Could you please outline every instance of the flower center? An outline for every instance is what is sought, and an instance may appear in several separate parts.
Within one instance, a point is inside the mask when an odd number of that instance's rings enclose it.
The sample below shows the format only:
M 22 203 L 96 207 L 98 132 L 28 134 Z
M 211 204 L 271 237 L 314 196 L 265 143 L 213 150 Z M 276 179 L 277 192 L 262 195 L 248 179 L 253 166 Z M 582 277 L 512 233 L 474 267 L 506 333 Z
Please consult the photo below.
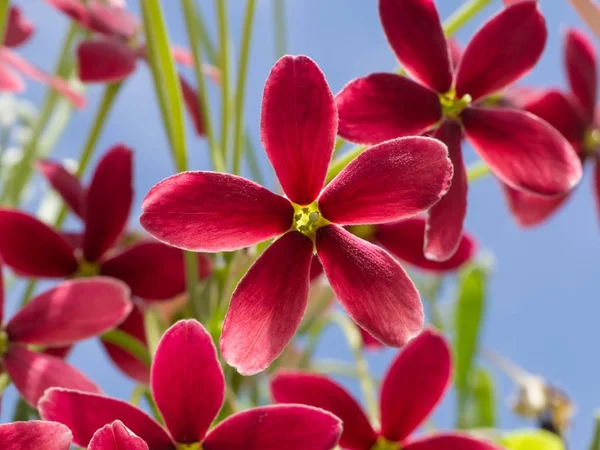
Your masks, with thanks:
M 382 436 L 380 436 L 375 444 L 371 449 L 372 450 L 399 450 L 401 449 L 400 444 L 399 442 L 393 442 L 389 441 Z
M 3 356 L 9 349 L 10 343 L 8 333 L 4 330 L 0 330 L 0 356 Z
M 292 227 L 294 229 L 314 240 L 317 229 L 331 223 L 322 216 L 319 210 L 317 201 L 316 201 L 308 205 L 304 206 L 293 204 L 294 208 L 294 221 Z
M 444 118 L 455 120 L 459 120 L 461 113 L 471 104 L 472 100 L 471 96 L 468 93 L 458 99 L 455 89 L 452 89 L 447 92 L 443 94 L 439 94 L 439 98 L 442 109 L 442 113 Z
M 586 132 L 584 139 L 583 145 L 583 149 L 585 153 L 595 153 L 600 147 L 600 129 L 596 128 L 592 128 Z
M 200 442 L 197 442 L 193 443 L 177 443 L 176 445 L 176 449 L 179 450 L 202 450 L 202 446 Z
M 83 259 L 79 262 L 79 268 L 77 272 L 74 277 L 77 278 L 81 278 L 92 277 L 100 274 L 100 267 L 98 263 L 94 262 L 89 262 Z

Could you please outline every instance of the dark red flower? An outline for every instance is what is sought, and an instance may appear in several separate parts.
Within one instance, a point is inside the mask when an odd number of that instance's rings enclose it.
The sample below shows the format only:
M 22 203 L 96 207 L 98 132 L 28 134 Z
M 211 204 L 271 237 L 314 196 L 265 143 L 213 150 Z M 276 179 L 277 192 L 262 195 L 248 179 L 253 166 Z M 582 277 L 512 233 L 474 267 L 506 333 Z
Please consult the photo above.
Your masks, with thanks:
M 336 97 L 340 118 L 340 135 L 347 140 L 363 144 L 373 144 L 397 137 L 422 133 L 441 121 L 441 125 L 432 135 L 447 144 L 454 167 L 454 178 L 448 194 L 430 210 L 424 254 L 430 259 L 442 261 L 451 257 L 459 245 L 463 221 L 466 213 L 467 181 L 460 145 L 463 129 L 467 139 L 499 178 L 513 188 L 548 196 L 564 194 L 576 184 L 581 176 L 581 164 L 564 138 L 545 122 L 527 112 L 498 108 L 483 108 L 480 101 L 517 80 L 533 67 L 541 55 L 546 41 L 545 23 L 535 1 L 523 1 L 507 7 L 483 26 L 469 42 L 456 68 L 451 61 L 450 52 L 434 3 L 430 0 L 379 0 L 380 16 L 388 41 L 404 68 L 416 81 L 394 74 L 377 73 L 351 81 Z
M 7 18 L 6 33 L 4 44 L 0 49 L 0 91 L 9 92 L 22 92 L 26 86 L 18 73 L 39 82 L 50 86 L 62 95 L 69 99 L 76 107 L 81 108 L 85 106 L 85 98 L 69 86 L 67 82 L 57 77 L 49 75 L 32 65 L 26 60 L 11 49 L 23 44 L 30 38 L 34 31 L 34 26 L 22 14 L 20 9 L 16 7 L 11 7 Z
M 63 425 L 55 422 L 37 421 L 28 421 L 26 422 L 17 422 L 0 425 L 0 440 L 3 450 L 21 450 L 25 449 L 48 450 L 69 450 L 72 439 L 72 435 L 69 429 Z
M 0 360 L 20 394 L 33 407 L 48 387 L 63 387 L 95 392 L 100 392 L 99 388 L 83 374 L 65 362 L 62 358 L 29 350 L 27 346 L 56 347 L 68 346 L 85 339 L 99 335 L 117 326 L 129 313 L 132 306 L 129 300 L 129 289 L 122 282 L 102 277 L 67 281 L 54 288 L 36 296 L 4 325 L 3 318 L 3 292 L 0 288 Z
M 211 337 L 201 324 L 193 320 L 176 322 L 163 336 L 157 348 L 152 367 L 151 387 L 153 397 L 165 423 L 164 427 L 136 407 L 119 400 L 96 394 L 64 389 L 49 389 L 38 405 L 42 418 L 63 423 L 72 431 L 75 445 L 87 446 L 96 430 L 116 420 L 120 420 L 125 426 L 142 439 L 153 450 L 176 450 L 187 444 L 191 448 L 200 443 L 202 450 L 270 450 L 281 449 L 283 439 L 287 450 L 328 450 L 335 446 L 341 432 L 341 422 L 329 413 L 316 408 L 298 405 L 281 405 L 261 407 L 234 414 L 209 431 L 210 426 L 221 408 L 225 394 L 224 378 Z
M 318 407 L 330 411 L 342 420 L 344 428 L 340 441 L 341 448 L 351 450 L 382 450 L 394 448 L 409 450 L 499 450 L 495 444 L 458 433 L 436 433 L 425 437 L 411 438 L 411 434 L 426 420 L 449 387 L 451 379 L 451 358 L 449 346 L 441 335 L 431 330 L 425 330 L 402 350 L 392 363 L 382 382 L 380 396 L 380 430 L 375 430 L 359 405 L 343 387 L 322 375 L 298 372 L 280 372 L 271 380 L 271 392 L 275 401 L 282 403 L 300 403 Z
M 131 432 L 121 421 L 117 420 L 111 423 L 106 425 L 95 432 L 86 450 L 150 450 L 145 441 Z
M 596 108 L 598 70 L 593 43 L 582 32 L 572 29 L 567 31 L 565 41 L 565 63 L 570 92 L 564 93 L 555 89 L 537 91 L 534 95 L 530 95 L 522 105 L 523 109 L 540 117 L 556 128 L 570 142 L 584 163 L 594 164 L 594 182 L 593 186 L 596 205 L 600 215 L 600 119 L 600 108 Z M 512 214 L 520 226 L 527 228 L 541 224 L 559 209 L 570 198 L 570 193 L 556 197 L 548 198 L 514 190 L 508 186 L 502 185 Z
M 315 248 L 328 279 L 337 297 L 353 319 L 387 345 L 400 347 L 421 330 L 423 319 L 422 305 L 414 285 L 394 258 L 380 248 L 354 236 L 339 226 L 382 223 L 413 216 L 430 207 L 447 191 L 452 169 L 444 144 L 430 138 L 416 137 L 392 140 L 368 149 L 323 189 L 337 129 L 337 113 L 335 103 L 324 76 L 316 64 L 305 56 L 285 56 L 275 64 L 265 86 L 261 122 L 262 141 L 287 198 L 277 195 L 246 179 L 228 174 L 209 172 L 188 172 L 175 175 L 153 187 L 143 202 L 142 226 L 159 240 L 187 250 L 212 252 L 235 250 L 279 237 L 259 258 L 240 282 L 233 295 L 223 328 L 221 347 L 225 360 L 244 374 L 256 373 L 266 368 L 281 352 L 293 336 L 306 309 L 310 270 Z

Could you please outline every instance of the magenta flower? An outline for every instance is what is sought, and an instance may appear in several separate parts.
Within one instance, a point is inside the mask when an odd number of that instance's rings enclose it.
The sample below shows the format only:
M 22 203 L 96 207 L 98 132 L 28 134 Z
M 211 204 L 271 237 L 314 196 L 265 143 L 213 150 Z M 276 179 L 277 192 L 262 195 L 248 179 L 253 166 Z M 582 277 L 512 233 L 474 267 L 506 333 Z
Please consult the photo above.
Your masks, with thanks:
M 320 409 L 298 405 L 279 405 L 255 408 L 234 414 L 209 431 L 211 424 L 217 415 L 223 403 L 225 392 L 224 378 L 211 337 L 199 323 L 193 320 L 176 322 L 163 336 L 157 348 L 152 367 L 151 387 L 153 397 L 165 423 L 164 428 L 144 412 L 126 402 L 96 394 L 63 389 L 49 389 L 38 404 L 41 416 L 46 420 L 56 421 L 65 425 L 72 431 L 74 444 L 86 447 L 97 429 L 119 419 L 125 426 L 142 439 L 153 450 L 175 450 L 183 448 L 201 448 L 205 450 L 271 450 L 280 449 L 284 441 L 288 450 L 329 450 L 335 446 L 341 432 L 341 423 L 336 417 Z
M 556 89 L 536 91 L 521 107 L 545 120 L 562 133 L 575 149 L 584 163 L 588 162 L 595 165 L 594 174 L 594 194 L 598 211 L 600 214 L 600 109 L 596 108 L 598 71 L 595 52 L 593 43 L 581 32 L 576 30 L 568 30 L 566 34 L 565 51 L 565 63 L 570 92 L 566 94 Z M 564 195 L 548 198 L 514 190 L 507 186 L 503 186 L 512 215 L 521 226 L 527 228 L 541 224 L 559 209 L 570 197 L 570 192 Z
M 351 318 L 389 346 L 402 346 L 422 329 L 423 314 L 418 292 L 400 265 L 385 251 L 352 235 L 340 226 L 382 223 L 413 216 L 430 207 L 447 191 L 452 170 L 445 146 L 436 140 L 420 137 L 398 139 L 370 148 L 349 165 L 330 184 L 323 188 L 337 129 L 337 113 L 334 100 L 322 72 L 312 60 L 304 56 L 285 56 L 275 64 L 266 83 L 262 105 L 261 128 L 262 142 L 287 198 L 273 193 L 249 180 L 228 174 L 201 171 L 176 174 L 153 187 L 143 202 L 142 226 L 159 240 L 187 250 L 213 252 L 235 250 L 279 237 L 259 258 L 236 288 L 223 326 L 221 349 L 225 360 L 244 374 L 253 374 L 265 369 L 281 352 L 294 335 L 306 308 L 311 263 L 315 249 L 335 293 Z
M 3 294 L 0 289 L 0 362 L 21 395 L 30 405 L 34 406 L 47 388 L 58 386 L 94 392 L 99 392 L 99 388 L 83 374 L 68 364 L 61 358 L 42 353 L 33 352 L 27 346 L 54 347 L 68 346 L 85 339 L 99 335 L 117 326 L 129 313 L 132 306 L 129 300 L 129 289 L 121 282 L 107 278 L 96 277 L 82 280 L 65 281 L 57 287 L 37 295 L 4 325 L 3 318 Z
M 280 372 L 271 380 L 271 392 L 274 399 L 281 403 L 301 403 L 325 409 L 338 416 L 345 425 L 339 444 L 345 450 L 382 450 L 399 448 L 406 450 L 500 450 L 497 446 L 485 441 L 475 439 L 464 434 L 442 432 L 414 439 L 410 436 L 427 418 L 448 389 L 451 379 L 451 354 L 445 339 L 439 334 L 431 330 L 425 330 L 402 350 L 391 364 L 382 382 L 380 396 L 380 430 L 375 430 L 358 404 L 343 387 L 322 375 L 298 372 Z
M 46 450 L 69 450 L 71 445 L 72 435 L 69 429 L 63 425 L 55 422 L 37 421 L 28 421 L 26 422 L 17 422 L 0 425 L 0 440 L 3 450 L 21 450 L 25 449 Z
M 365 144 L 374 144 L 397 137 L 422 133 L 442 121 L 432 135 L 447 144 L 454 169 L 452 185 L 447 195 L 430 210 L 424 251 L 429 259 L 444 260 L 453 255 L 459 245 L 463 221 L 466 213 L 467 179 L 461 152 L 461 141 L 463 130 L 467 139 L 486 163 L 501 180 L 514 188 L 547 196 L 561 195 L 571 189 L 581 177 L 581 164 L 569 145 L 556 130 L 540 119 L 526 112 L 499 108 L 483 108 L 479 102 L 519 79 L 535 65 L 543 50 L 546 39 L 545 22 L 534 1 L 523 1 L 507 7 L 483 26 L 470 41 L 455 69 L 452 63 L 449 49 L 433 0 L 379 0 L 380 16 L 388 41 L 405 70 L 418 81 L 394 74 L 376 73 L 351 81 L 336 97 L 340 118 L 340 135 L 350 141 Z
M 149 450 L 148 446 L 142 439 L 131 432 L 122 422 L 117 420 L 103 427 L 95 432 L 86 450 Z
M 34 25 L 23 17 L 20 9 L 16 7 L 11 7 L 8 15 L 6 27 L 6 35 L 4 40 L 4 44 L 0 49 L 0 91 L 9 92 L 22 92 L 25 88 L 24 82 L 18 73 L 39 82 L 50 86 L 62 95 L 69 99 L 76 107 L 81 108 L 85 107 L 85 98 L 80 94 L 75 91 L 64 80 L 49 75 L 32 65 L 27 61 L 12 50 L 12 49 L 20 46 L 29 40 L 34 31 Z

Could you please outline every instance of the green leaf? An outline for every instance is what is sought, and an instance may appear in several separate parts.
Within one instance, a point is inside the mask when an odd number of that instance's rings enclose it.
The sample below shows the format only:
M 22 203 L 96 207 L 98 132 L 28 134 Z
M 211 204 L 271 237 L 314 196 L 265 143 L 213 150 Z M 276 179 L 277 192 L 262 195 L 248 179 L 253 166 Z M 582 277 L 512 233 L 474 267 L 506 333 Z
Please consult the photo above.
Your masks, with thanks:
M 164 16 L 160 0 L 140 0 L 148 57 L 154 80 L 155 88 L 168 138 L 176 167 L 179 172 L 187 170 L 184 113 L 182 92 L 172 53 Z
M 472 418 L 468 428 L 494 428 L 496 424 L 496 409 L 495 388 L 493 380 L 489 372 L 482 368 L 476 368 L 473 372 L 471 379 L 471 408 Z
M 154 355 L 159 342 L 163 334 L 166 330 L 166 326 L 156 310 L 152 308 L 150 308 L 145 311 L 144 316 L 144 323 L 146 334 L 147 345 L 151 355 Z
M 565 450 L 565 447 L 561 439 L 555 435 L 545 430 L 531 430 L 529 431 L 520 431 L 508 434 L 503 438 L 502 438 L 500 443 L 506 448 L 512 450 Z

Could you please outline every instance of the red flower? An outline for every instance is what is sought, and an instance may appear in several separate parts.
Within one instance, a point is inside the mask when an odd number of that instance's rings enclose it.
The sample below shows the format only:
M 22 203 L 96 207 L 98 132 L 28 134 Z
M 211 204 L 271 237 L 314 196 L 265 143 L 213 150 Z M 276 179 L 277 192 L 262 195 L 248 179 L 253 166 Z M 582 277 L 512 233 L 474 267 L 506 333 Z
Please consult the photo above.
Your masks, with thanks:
M 72 435 L 68 428 L 61 424 L 55 422 L 35 421 L 28 421 L 26 422 L 17 422 L 0 425 L 0 440 L 3 450 L 19 450 L 26 449 L 49 450 L 69 450 L 72 438 Z
M 134 434 L 120 421 L 116 420 L 95 432 L 86 450 L 149 450 L 148 445 L 139 437 Z
M 20 9 L 16 7 L 11 7 L 7 20 L 6 33 L 3 47 L 0 48 L 0 91 L 11 92 L 22 92 L 25 87 L 23 80 L 15 71 L 41 83 L 49 85 L 72 102 L 76 107 L 81 108 L 85 106 L 85 98 L 80 94 L 75 91 L 62 79 L 48 75 L 31 64 L 16 53 L 10 49 L 19 46 L 26 42 L 34 32 L 34 28 L 33 24 L 23 17 Z
M 151 387 L 153 397 L 165 423 L 164 428 L 138 408 L 122 401 L 101 395 L 62 389 L 49 389 L 38 404 L 41 416 L 45 419 L 59 422 L 69 427 L 73 434 L 75 445 L 87 446 L 96 430 L 118 419 L 134 433 L 145 441 L 151 450 L 174 450 L 186 444 L 191 447 L 200 444 L 203 450 L 263 450 L 280 449 L 284 438 L 286 450 L 328 450 L 335 446 L 341 432 L 341 422 L 329 413 L 315 408 L 298 405 L 279 405 L 255 408 L 232 415 L 209 432 L 209 428 L 223 404 L 225 387 L 224 378 L 211 337 L 199 323 L 193 320 L 176 322 L 164 335 L 157 348 L 152 367 Z
M 305 56 L 285 56 L 276 63 L 266 83 L 262 105 L 261 134 L 264 146 L 287 198 L 277 195 L 246 179 L 228 174 L 209 172 L 187 172 L 172 176 L 153 187 L 143 202 L 142 226 L 161 241 L 187 250 L 212 252 L 236 250 L 276 237 L 280 237 L 263 253 L 236 288 L 223 327 L 221 350 L 226 361 L 244 374 L 256 373 L 264 369 L 277 357 L 294 335 L 306 308 L 309 274 L 315 248 L 334 292 L 353 319 L 387 345 L 400 347 L 421 330 L 423 315 L 418 292 L 400 265 L 385 251 L 352 235 L 340 226 L 387 222 L 415 215 L 431 206 L 447 191 L 452 170 L 445 146 L 433 139 L 418 137 L 393 140 L 368 149 L 323 189 L 337 129 L 337 113 L 334 100 L 322 72 L 314 62 Z
M 344 430 L 340 439 L 340 447 L 350 450 L 381 450 L 395 448 L 406 450 L 500 450 L 496 445 L 458 433 L 439 433 L 416 439 L 409 437 L 427 418 L 446 392 L 451 380 L 451 360 L 450 349 L 442 336 L 432 330 L 425 330 L 402 350 L 392 363 L 382 382 L 380 397 L 380 430 L 374 429 L 356 401 L 338 384 L 321 375 L 298 372 L 281 372 L 271 381 L 271 392 L 274 399 L 281 403 L 300 403 L 322 408 L 336 414 L 344 423 Z
M 117 326 L 129 313 L 132 306 L 129 300 L 129 289 L 120 281 L 97 277 L 83 280 L 76 280 L 64 282 L 57 287 L 37 295 L 4 325 L 3 322 L 3 294 L 0 289 L 0 333 L 0 361 L 20 394 L 30 405 L 34 406 L 47 388 L 58 386 L 94 392 L 99 392 L 99 388 L 83 374 L 58 357 L 31 351 L 27 347 L 31 345 L 46 347 L 63 347 L 100 334 Z
M 336 97 L 340 118 L 340 135 L 349 141 L 366 144 L 373 144 L 401 136 L 423 133 L 441 120 L 442 124 L 432 135 L 447 144 L 454 167 L 454 176 L 450 192 L 430 210 L 426 242 L 426 256 L 430 259 L 447 260 L 458 247 L 466 212 L 467 182 L 461 151 L 462 127 L 468 141 L 502 181 L 517 189 L 549 196 L 563 194 L 572 188 L 581 177 L 581 164 L 568 144 L 556 130 L 536 117 L 525 112 L 499 108 L 483 108 L 478 102 L 516 81 L 533 67 L 542 53 L 546 39 L 545 23 L 535 2 L 528 0 L 509 6 L 486 23 L 473 37 L 464 51 L 456 70 L 451 62 L 450 53 L 433 0 L 379 0 L 380 16 L 388 41 L 405 69 L 417 82 L 395 74 L 376 73 L 350 82 Z
M 578 153 L 583 162 L 595 163 L 594 178 L 594 192 L 597 207 L 600 214 L 600 109 L 596 107 L 598 68 L 593 44 L 582 32 L 575 30 L 568 30 L 566 34 L 565 57 L 565 65 L 571 92 L 566 94 L 554 89 L 537 92 L 526 101 L 523 108 L 545 120 L 557 129 L 568 140 Z M 512 215 L 522 227 L 531 227 L 541 224 L 560 208 L 570 196 L 570 192 L 564 195 L 548 198 L 514 190 L 507 186 L 503 186 Z

